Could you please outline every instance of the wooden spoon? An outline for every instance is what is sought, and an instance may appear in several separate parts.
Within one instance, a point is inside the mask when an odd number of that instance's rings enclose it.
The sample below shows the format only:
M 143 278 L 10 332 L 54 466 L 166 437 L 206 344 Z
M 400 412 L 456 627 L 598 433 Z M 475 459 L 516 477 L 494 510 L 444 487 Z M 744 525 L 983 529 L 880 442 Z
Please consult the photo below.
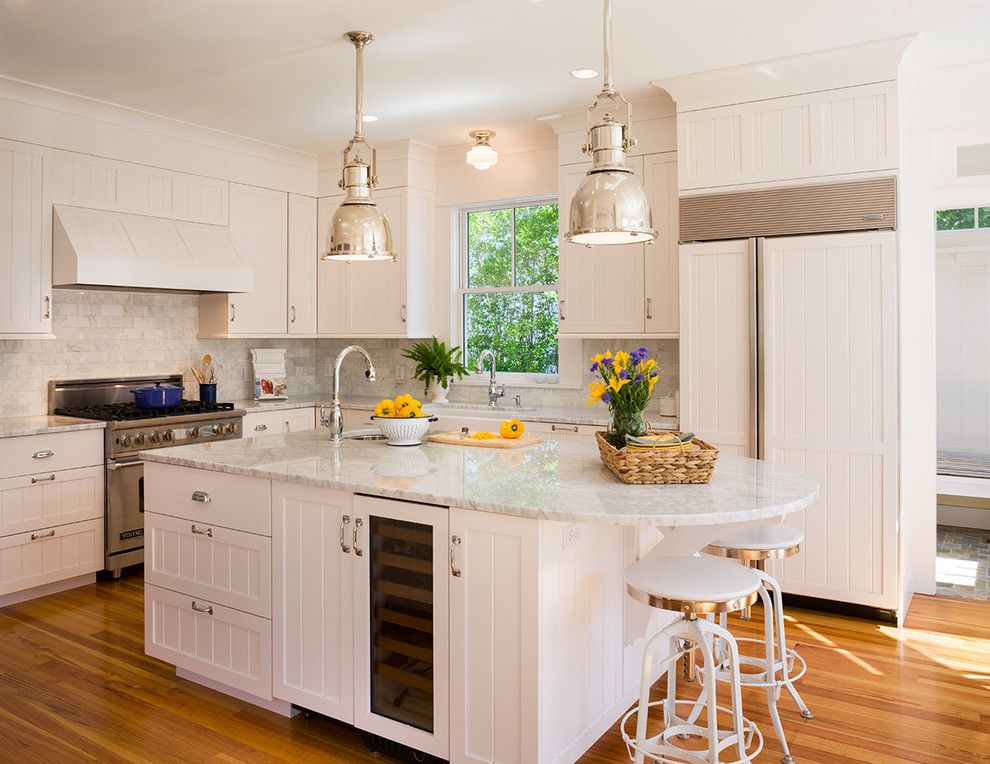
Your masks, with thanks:
M 205 378 L 209 379 L 211 384 L 214 381 L 212 371 L 211 369 L 212 357 L 209 353 L 203 356 L 203 374 Z

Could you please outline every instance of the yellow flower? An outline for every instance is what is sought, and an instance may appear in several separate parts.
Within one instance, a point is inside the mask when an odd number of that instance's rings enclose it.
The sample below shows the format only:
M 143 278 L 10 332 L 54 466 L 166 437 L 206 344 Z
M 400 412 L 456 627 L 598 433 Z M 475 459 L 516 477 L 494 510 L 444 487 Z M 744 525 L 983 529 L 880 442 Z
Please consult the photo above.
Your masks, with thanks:
M 651 393 L 653 389 L 659 378 L 659 376 L 649 377 L 648 384 L 648 389 Z
M 629 379 L 622 379 L 617 376 L 612 376 L 609 381 L 608 388 L 616 392 L 618 392 L 623 386 L 629 382 Z
M 601 396 L 606 392 L 606 386 L 601 382 L 595 382 L 589 384 L 589 398 L 586 405 L 591 405 L 601 400 Z
M 628 363 L 630 356 L 627 352 L 619 350 L 615 354 L 614 359 L 617 366 L 625 367 Z

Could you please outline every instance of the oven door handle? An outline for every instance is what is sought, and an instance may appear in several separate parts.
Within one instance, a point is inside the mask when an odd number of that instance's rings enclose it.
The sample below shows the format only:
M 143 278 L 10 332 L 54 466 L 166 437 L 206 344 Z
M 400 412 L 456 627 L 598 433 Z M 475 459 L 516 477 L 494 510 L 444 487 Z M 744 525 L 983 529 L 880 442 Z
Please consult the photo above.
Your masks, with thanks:
M 139 466 L 143 465 L 144 461 L 136 461 L 118 462 L 108 459 L 106 461 L 106 469 L 113 471 L 128 467 Z

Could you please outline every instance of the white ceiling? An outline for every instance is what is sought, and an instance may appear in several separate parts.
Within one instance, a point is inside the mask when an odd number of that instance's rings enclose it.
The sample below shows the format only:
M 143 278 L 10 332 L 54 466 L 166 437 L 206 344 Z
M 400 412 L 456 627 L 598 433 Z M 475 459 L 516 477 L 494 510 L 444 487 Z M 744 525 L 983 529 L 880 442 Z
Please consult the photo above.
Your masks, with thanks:
M 0 74 L 312 153 L 338 150 L 353 125 L 353 50 L 341 35 L 352 28 L 372 31 L 377 38 L 366 54 L 366 111 L 381 118 L 365 132 L 373 143 L 412 137 L 439 146 L 465 142 L 468 129 L 483 127 L 512 132 L 539 127 L 536 116 L 581 108 L 594 96 L 598 82 L 573 80 L 567 72 L 582 65 L 601 70 L 601 0 L 213 0 L 0 0 Z M 957 19 L 982 41 L 990 15 L 988 0 L 615 0 L 615 73 L 618 86 L 632 99 L 650 95 L 649 80 L 892 36 Z

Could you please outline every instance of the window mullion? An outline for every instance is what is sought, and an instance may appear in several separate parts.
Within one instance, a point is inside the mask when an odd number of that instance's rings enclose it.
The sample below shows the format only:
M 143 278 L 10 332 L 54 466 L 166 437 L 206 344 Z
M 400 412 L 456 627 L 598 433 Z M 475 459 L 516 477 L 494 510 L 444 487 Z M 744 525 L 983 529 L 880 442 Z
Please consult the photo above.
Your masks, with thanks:
M 511 257 L 512 279 L 512 285 L 513 287 L 517 285 L 516 272 L 516 214 L 517 208 L 513 207 L 512 209 L 511 222 Z

